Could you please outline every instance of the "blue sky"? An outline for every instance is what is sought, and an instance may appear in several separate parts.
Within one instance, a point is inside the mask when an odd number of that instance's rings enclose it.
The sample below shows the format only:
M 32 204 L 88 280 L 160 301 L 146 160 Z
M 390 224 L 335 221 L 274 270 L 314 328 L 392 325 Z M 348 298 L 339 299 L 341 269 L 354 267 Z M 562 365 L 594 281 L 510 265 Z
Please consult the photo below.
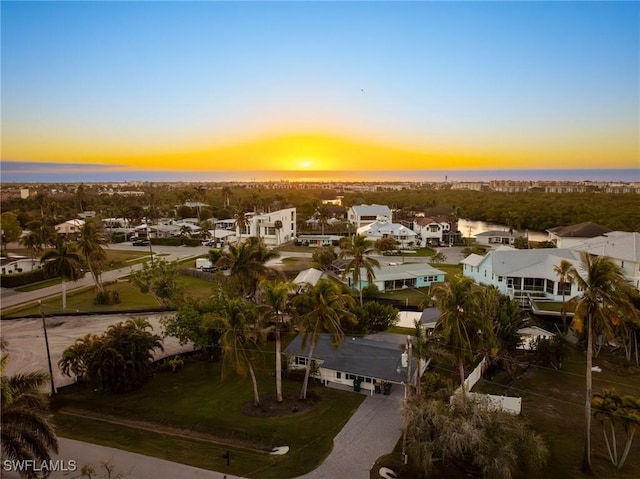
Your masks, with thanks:
M 258 161 L 263 168 L 286 169 L 304 164 L 313 169 L 359 169 L 363 164 L 382 169 L 386 161 L 395 161 L 395 169 L 429 166 L 430 159 L 464 168 L 501 168 L 511 165 L 569 168 L 635 168 L 640 160 L 640 10 L 639 2 L 63 2 L 2 2 L 2 160 L 116 164 L 146 169 L 175 167 L 183 157 L 196 169 L 245 169 Z

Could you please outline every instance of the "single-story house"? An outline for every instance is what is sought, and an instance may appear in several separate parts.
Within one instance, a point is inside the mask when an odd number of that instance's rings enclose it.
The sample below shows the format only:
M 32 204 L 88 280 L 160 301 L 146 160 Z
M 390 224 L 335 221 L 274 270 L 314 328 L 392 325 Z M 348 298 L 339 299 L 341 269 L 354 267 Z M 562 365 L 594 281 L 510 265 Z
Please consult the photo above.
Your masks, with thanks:
M 406 384 L 407 380 L 408 355 L 395 343 L 364 338 L 347 337 L 337 348 L 333 347 L 330 334 L 321 334 L 315 347 L 312 359 L 318 366 L 315 377 L 321 380 L 324 384 L 331 383 L 353 386 L 357 382 L 360 387 L 373 393 L 380 388 L 383 383 L 398 384 Z M 302 338 L 299 334 L 286 348 L 285 352 L 292 357 L 292 364 L 288 367 L 293 368 L 304 369 L 308 363 L 309 344 L 302 350 Z M 412 357 L 411 370 L 415 374 L 416 362 Z
M 513 245 L 516 238 L 520 235 L 516 235 L 507 231 L 502 231 L 493 230 L 484 232 L 475 235 L 476 241 L 478 244 L 485 245 Z
M 548 232 L 548 240 L 552 242 L 559 248 L 570 248 L 578 245 L 589 239 L 601 236 L 612 231 L 610 229 L 596 223 L 590 222 L 585 222 L 580 224 L 565 226 L 559 226 L 545 230 Z
M 150 238 L 168 238 L 178 236 L 180 235 L 181 227 L 174 225 L 169 225 L 159 224 L 157 225 L 153 225 L 145 228 L 148 232 Z
M 1 274 L 13 274 L 31 271 L 43 267 L 38 259 L 34 260 L 31 258 L 19 256 L 10 256 L 8 257 L 0 257 L 0 262 Z
M 342 237 L 337 235 L 300 235 L 296 238 L 301 244 L 305 246 L 316 247 L 322 247 L 331 246 L 335 243 L 339 243 Z
M 382 266 L 373 269 L 375 276 L 372 283 L 376 285 L 380 291 L 389 291 L 408 288 L 413 288 L 428 287 L 435 283 L 444 283 L 446 273 L 431 266 L 425 263 L 406 263 L 394 265 Z M 360 275 L 360 281 L 358 285 L 351 285 L 352 280 L 350 274 L 346 279 L 348 285 L 358 289 L 366 287 L 369 284 L 366 271 L 361 268 Z
M 512 297 L 519 296 L 529 293 L 542 294 L 548 299 L 561 302 L 564 290 L 566 299 L 578 294 L 577 285 L 567 282 L 560 284 L 559 278 L 553 269 L 565 259 L 578 268 L 579 262 L 579 254 L 569 249 L 532 249 L 520 250 L 507 247 L 500 247 L 489 252 L 484 256 L 473 254 L 461 261 L 463 268 L 463 275 L 474 279 L 477 283 L 495 286 L 502 294 L 506 294 Z
M 531 350 L 535 348 L 535 344 L 538 339 L 552 339 L 555 335 L 555 334 L 537 326 L 532 326 L 528 327 L 522 328 L 517 331 L 520 335 L 522 339 L 521 343 L 518 347 L 518 349 Z
M 323 271 L 313 268 L 309 268 L 299 272 L 297 276 L 294 278 L 293 283 L 301 287 L 307 284 L 313 286 L 317 284 L 320 279 L 326 279 L 327 275 Z
M 59 224 L 55 226 L 56 233 L 61 234 L 67 235 L 72 234 L 78 234 L 83 225 L 84 225 L 85 221 L 80 219 L 72 219 Z

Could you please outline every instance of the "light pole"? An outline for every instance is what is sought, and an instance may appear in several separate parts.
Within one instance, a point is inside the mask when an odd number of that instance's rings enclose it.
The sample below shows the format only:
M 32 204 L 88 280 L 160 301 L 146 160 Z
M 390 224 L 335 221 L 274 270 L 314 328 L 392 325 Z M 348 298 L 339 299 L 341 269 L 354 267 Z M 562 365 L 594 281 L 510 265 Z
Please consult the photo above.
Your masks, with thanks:
M 44 313 L 41 300 L 38 301 L 44 335 L 47 355 L 48 365 L 50 375 L 51 391 L 52 396 L 56 394 L 56 391 L 54 382 L 52 366 L 51 359 L 48 337 Z

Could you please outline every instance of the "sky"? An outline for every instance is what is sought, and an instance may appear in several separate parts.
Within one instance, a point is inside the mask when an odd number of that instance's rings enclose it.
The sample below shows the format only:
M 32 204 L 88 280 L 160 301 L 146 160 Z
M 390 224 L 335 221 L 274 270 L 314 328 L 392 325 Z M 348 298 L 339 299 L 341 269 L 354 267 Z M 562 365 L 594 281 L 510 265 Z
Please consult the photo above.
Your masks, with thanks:
M 2 1 L 1 12 L 2 163 L 38 168 L 44 163 L 81 165 L 99 170 L 227 172 L 264 170 L 287 171 L 474 169 L 635 169 L 640 167 L 640 2 L 344 2 L 340 1 L 238 2 L 26 2 Z

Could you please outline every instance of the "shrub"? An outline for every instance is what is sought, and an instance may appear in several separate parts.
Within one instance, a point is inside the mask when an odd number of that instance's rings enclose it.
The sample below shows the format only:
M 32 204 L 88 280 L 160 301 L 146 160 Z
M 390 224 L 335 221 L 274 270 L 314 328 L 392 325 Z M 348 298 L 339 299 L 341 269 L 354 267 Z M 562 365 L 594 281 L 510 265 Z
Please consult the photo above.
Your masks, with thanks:
M 99 305 L 111 305 L 120 304 L 119 292 L 112 290 L 105 290 L 97 293 L 94 300 L 94 304 Z
M 2 287 L 11 288 L 15 288 L 29 284 L 43 281 L 47 279 L 43 267 L 29 272 L 13 274 L 0 275 L 0 283 Z

